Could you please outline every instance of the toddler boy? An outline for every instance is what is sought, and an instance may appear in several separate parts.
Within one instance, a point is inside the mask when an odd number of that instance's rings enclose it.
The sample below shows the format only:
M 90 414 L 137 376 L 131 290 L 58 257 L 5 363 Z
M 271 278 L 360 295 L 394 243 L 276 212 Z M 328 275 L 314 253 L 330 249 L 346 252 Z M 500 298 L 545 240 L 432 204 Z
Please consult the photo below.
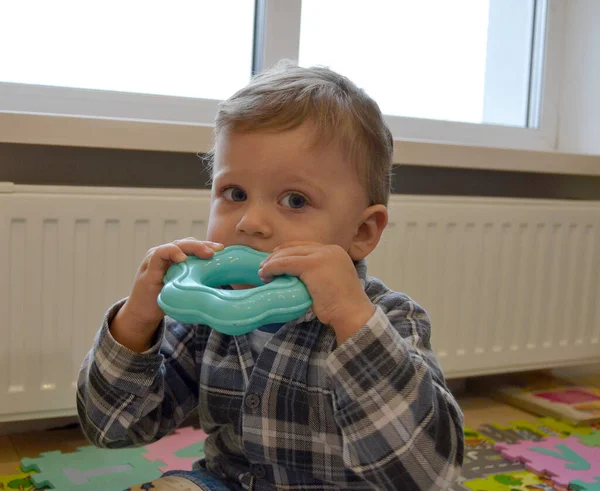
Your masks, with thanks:
M 282 64 L 255 77 L 249 84 L 220 105 L 215 123 L 215 144 L 211 159 L 211 206 L 206 240 L 184 239 L 150 249 L 139 268 L 130 296 L 110 308 L 79 376 L 78 411 L 86 435 L 95 445 L 113 448 L 148 444 L 172 432 L 194 410 L 206 434 L 205 456 L 192 471 L 171 472 L 153 483 L 153 489 L 358 490 L 376 489 L 401 490 L 445 489 L 458 477 L 463 457 L 462 412 L 448 389 L 430 345 L 430 324 L 426 312 L 408 296 L 390 290 L 379 279 L 368 277 L 365 259 L 376 247 L 386 224 L 393 140 L 376 103 L 347 79 L 326 68 L 305 68 Z M 270 254 L 258 272 L 265 283 L 281 273 L 300 277 L 313 298 L 312 309 L 301 318 L 283 325 L 267 325 L 247 335 L 227 336 L 202 325 L 185 325 L 165 316 L 156 302 L 167 267 L 192 255 L 206 259 L 225 246 L 241 244 Z

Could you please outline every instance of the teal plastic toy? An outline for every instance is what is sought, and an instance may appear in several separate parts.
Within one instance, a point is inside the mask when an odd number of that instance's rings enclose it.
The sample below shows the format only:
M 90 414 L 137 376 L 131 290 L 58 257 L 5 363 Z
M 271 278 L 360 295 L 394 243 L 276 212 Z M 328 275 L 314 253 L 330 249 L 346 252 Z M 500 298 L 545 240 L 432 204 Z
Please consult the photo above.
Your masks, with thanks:
M 278 276 L 271 282 L 266 284 L 262 282 L 258 274 L 259 265 L 269 254 L 243 246 L 231 246 L 215 253 L 211 259 L 203 260 L 191 255 L 185 262 L 173 264 L 164 276 L 164 286 L 158 298 L 158 303 L 167 315 L 181 322 L 204 324 L 226 335 L 241 335 L 267 324 L 288 322 L 304 315 L 313 303 L 305 285 L 298 278 L 286 275 Z M 232 284 L 256 284 L 257 288 L 242 290 L 229 290 L 216 288 Z

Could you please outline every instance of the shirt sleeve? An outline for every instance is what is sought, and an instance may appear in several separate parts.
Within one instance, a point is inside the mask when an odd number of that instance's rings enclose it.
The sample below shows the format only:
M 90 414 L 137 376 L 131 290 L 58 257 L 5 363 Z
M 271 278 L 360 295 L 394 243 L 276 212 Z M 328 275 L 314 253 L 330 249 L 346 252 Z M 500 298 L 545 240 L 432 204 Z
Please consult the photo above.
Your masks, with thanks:
M 109 329 L 110 323 L 126 300 L 122 300 L 110 308 L 96 337 L 92 348 L 83 361 L 78 377 L 77 406 L 79 418 L 84 433 L 91 442 L 100 447 L 117 448 L 144 445 L 155 441 L 174 430 L 198 405 L 198 376 L 195 361 L 198 351 L 202 351 L 210 331 L 204 326 L 181 324 L 168 317 L 163 318 L 157 329 L 152 347 L 144 353 L 136 353 L 118 343 L 112 336 Z
M 416 303 L 404 295 L 390 291 L 376 302 L 376 311 L 366 325 L 334 350 L 327 361 L 335 393 L 335 418 L 344 439 L 344 459 L 346 466 L 380 489 L 412 489 L 416 490 L 448 489 L 460 475 L 464 452 L 463 415 L 456 401 L 447 389 L 441 369 L 430 345 L 430 323 L 427 313 Z

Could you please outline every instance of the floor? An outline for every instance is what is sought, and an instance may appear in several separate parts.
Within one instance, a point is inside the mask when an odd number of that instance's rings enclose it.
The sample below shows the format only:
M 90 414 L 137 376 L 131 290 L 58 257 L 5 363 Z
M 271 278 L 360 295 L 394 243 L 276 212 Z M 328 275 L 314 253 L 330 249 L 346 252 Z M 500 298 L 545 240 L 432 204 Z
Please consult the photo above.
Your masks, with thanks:
M 33 432 L 0 437 L 0 475 L 12 474 L 17 471 L 20 459 L 24 457 L 34 457 L 45 451 L 58 450 L 65 452 L 73 452 L 77 447 L 89 445 L 79 429 L 61 429 L 39 432 Z M 467 392 L 457 397 L 464 412 L 466 425 L 475 429 L 485 423 L 507 424 L 514 420 L 535 420 L 535 416 L 505 404 Z M 592 385 L 600 387 L 600 374 L 581 377 L 570 377 L 579 383 Z

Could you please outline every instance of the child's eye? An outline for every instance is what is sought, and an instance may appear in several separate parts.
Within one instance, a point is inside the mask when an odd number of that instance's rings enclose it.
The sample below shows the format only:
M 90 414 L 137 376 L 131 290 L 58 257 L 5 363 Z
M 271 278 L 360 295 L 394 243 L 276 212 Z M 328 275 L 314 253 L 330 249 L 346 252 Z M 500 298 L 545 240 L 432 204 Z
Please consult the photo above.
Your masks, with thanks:
M 227 200 L 236 202 L 240 201 L 244 201 L 246 198 L 246 194 L 241 188 L 237 187 L 230 187 L 223 190 L 223 195 Z
M 301 194 L 297 193 L 290 193 L 284 196 L 280 202 L 282 205 L 294 209 L 301 209 L 305 207 L 308 203 L 307 198 Z

